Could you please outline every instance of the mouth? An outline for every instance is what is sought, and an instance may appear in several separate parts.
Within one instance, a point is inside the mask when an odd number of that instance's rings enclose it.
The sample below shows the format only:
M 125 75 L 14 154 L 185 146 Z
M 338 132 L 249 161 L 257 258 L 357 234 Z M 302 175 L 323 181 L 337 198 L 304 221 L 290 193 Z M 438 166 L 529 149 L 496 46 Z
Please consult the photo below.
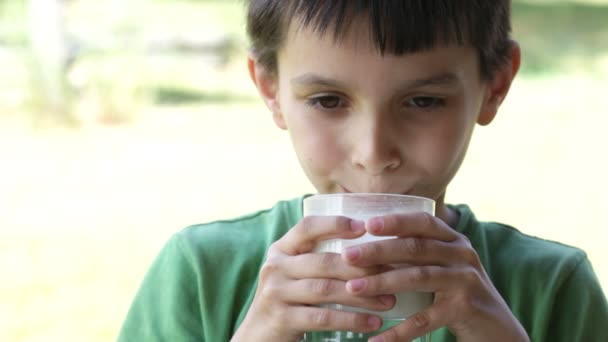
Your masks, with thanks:
M 359 193 L 385 193 L 396 194 L 407 195 L 411 195 L 412 192 L 412 189 L 407 190 L 402 192 L 388 191 L 379 190 L 381 191 L 370 190 L 360 191 L 356 191 Z M 351 190 L 341 185 L 338 185 L 338 186 L 340 190 L 339 192 L 346 193 L 354 193 Z

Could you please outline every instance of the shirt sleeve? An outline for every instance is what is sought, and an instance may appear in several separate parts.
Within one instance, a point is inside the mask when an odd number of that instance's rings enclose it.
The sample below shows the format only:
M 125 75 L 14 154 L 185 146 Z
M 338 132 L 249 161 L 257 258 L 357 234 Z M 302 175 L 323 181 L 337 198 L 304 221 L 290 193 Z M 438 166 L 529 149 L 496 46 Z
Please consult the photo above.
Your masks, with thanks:
M 588 259 L 584 258 L 573 271 L 571 275 L 564 283 L 557 293 L 549 324 L 549 330 L 547 341 L 567 342 L 608 341 L 608 305 L 605 295 Z
M 184 250 L 180 235 L 176 234 L 166 244 L 148 271 L 134 299 L 118 337 L 118 342 L 163 341 L 204 341 L 197 287 L 196 267 L 193 261 Z

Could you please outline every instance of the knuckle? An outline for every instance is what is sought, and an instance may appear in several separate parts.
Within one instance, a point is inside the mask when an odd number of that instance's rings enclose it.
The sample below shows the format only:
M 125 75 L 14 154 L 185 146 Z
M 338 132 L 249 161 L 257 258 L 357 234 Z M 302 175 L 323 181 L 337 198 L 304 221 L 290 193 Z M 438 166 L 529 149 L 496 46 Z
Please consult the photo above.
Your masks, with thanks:
M 390 329 L 383 333 L 384 335 L 384 340 L 387 341 L 402 341 L 403 339 L 398 333 L 396 329 Z
M 385 270 L 383 266 L 384 265 L 376 265 L 378 266 L 374 266 L 365 268 L 357 267 L 353 269 L 352 270 L 352 274 L 353 278 L 359 278 L 372 276 L 380 274 Z
M 316 239 L 318 238 L 316 235 L 316 227 L 318 224 L 318 218 L 313 216 L 305 216 L 296 226 L 293 230 L 294 238 L 294 243 L 293 254 L 297 255 L 309 252 L 313 250 L 316 244 Z
M 289 325 L 289 321 L 284 317 L 288 317 L 286 310 L 287 311 L 285 307 L 280 305 L 276 305 L 271 308 L 273 309 L 264 308 L 262 309 L 267 318 L 265 321 L 268 327 L 268 329 L 272 329 L 272 331 L 280 331 Z
M 389 227 L 391 228 L 400 226 L 400 222 L 401 216 L 397 214 L 393 214 L 391 215 L 387 215 L 382 218 L 384 226 L 385 227 Z
M 352 331 L 358 331 L 367 330 L 368 322 L 370 316 L 368 314 L 358 313 L 348 313 L 345 318 L 344 325 L 344 329 Z
M 332 293 L 334 289 L 334 282 L 329 279 L 315 279 L 310 282 L 310 287 L 311 292 L 317 295 L 322 296 L 326 296 Z
M 419 283 L 423 283 L 428 282 L 431 278 L 431 272 L 429 268 L 423 267 L 416 267 L 412 269 L 412 271 L 411 278 L 413 282 Z
M 422 227 L 428 227 L 432 225 L 435 219 L 434 216 L 427 212 L 421 212 L 420 215 L 421 223 Z
M 315 244 L 314 238 L 315 217 L 307 216 L 302 219 L 288 234 L 293 234 L 290 237 L 292 247 L 288 248 L 287 254 L 293 255 L 297 255 L 309 252 L 314 248 Z
M 282 305 L 278 304 L 280 305 L 273 305 L 271 310 L 267 310 L 271 318 L 270 322 L 274 322 L 279 326 L 284 326 L 284 325 L 288 320 L 286 317 L 288 312 L 288 308 L 286 305 Z
M 345 318 L 345 324 L 347 329 L 349 330 L 353 330 L 360 329 L 361 327 L 366 325 L 366 315 L 359 314 L 353 313 L 349 313 Z
M 460 295 L 455 299 L 456 303 L 455 309 L 459 314 L 462 317 L 467 317 L 472 311 L 472 306 L 468 297 L 469 296 L 464 295 Z
M 314 241 L 310 240 L 304 240 L 299 242 L 299 243 L 294 251 L 295 255 L 299 255 L 303 254 L 308 253 L 313 250 L 316 244 Z
M 412 321 L 416 328 L 420 329 L 424 329 L 426 327 L 430 324 L 430 318 L 428 313 L 424 311 L 423 311 L 416 314 L 412 317 L 411 316 Z
M 306 236 L 310 235 L 311 231 L 312 231 L 314 226 L 314 221 L 317 219 L 313 216 L 306 216 L 302 218 L 297 227 L 298 227 L 297 231 L 300 235 L 305 236 Z
M 281 240 L 278 240 L 276 241 L 270 245 L 267 254 L 267 259 L 277 256 L 281 254 L 280 246 Z
M 472 247 L 472 244 L 470 240 L 467 235 L 461 234 L 459 232 L 459 237 L 460 237 L 462 241 L 463 240 L 465 245 L 468 247 Z
M 319 310 L 312 313 L 311 321 L 315 324 L 314 325 L 320 328 L 330 327 L 331 323 L 331 316 L 332 314 L 330 310 Z
M 403 248 L 409 255 L 414 256 L 420 255 L 424 253 L 426 248 L 425 243 L 422 239 L 414 238 L 408 238 L 410 239 L 405 239 L 401 240 L 403 245 Z
M 271 331 L 280 331 L 281 328 L 284 327 L 283 317 L 282 312 L 276 310 L 269 313 L 270 314 L 270 318 L 267 322 L 269 329 L 274 329 Z
M 335 216 L 335 221 L 334 223 L 336 228 L 337 228 L 341 231 L 350 231 L 350 225 L 351 219 L 347 217 L 343 216 L 337 216 L 336 218 Z
M 472 294 L 468 292 L 462 292 L 456 296 L 455 301 L 455 310 L 459 313 L 461 317 L 466 317 L 471 315 L 477 311 L 478 304 L 476 297 Z
M 381 243 L 373 242 L 375 243 L 368 243 L 360 246 L 363 257 L 370 257 L 374 258 L 382 255 L 383 248 Z
M 270 258 L 266 260 L 266 261 L 262 266 L 259 273 L 261 283 L 266 281 L 279 271 L 281 267 L 279 262 L 277 258 Z
M 382 285 L 390 284 L 389 283 L 389 282 L 386 274 L 378 274 L 380 275 L 373 276 L 366 278 L 365 282 L 365 286 L 361 293 L 371 294 L 375 294 L 380 293 L 383 289 Z
M 478 254 L 473 249 L 467 248 L 464 253 L 464 258 L 468 265 L 471 265 L 477 268 L 481 267 L 481 261 Z
M 271 302 L 276 299 L 280 297 L 280 294 L 281 288 L 275 284 L 271 283 L 266 283 L 260 288 L 259 295 L 262 301 L 265 302 Z
M 477 288 L 478 286 L 481 282 L 481 278 L 479 274 L 476 269 L 469 267 L 467 267 L 463 273 L 464 283 L 469 285 L 470 287 Z
M 319 253 L 317 259 L 317 265 L 319 269 L 333 269 L 335 265 L 335 256 L 334 254 L 326 253 Z

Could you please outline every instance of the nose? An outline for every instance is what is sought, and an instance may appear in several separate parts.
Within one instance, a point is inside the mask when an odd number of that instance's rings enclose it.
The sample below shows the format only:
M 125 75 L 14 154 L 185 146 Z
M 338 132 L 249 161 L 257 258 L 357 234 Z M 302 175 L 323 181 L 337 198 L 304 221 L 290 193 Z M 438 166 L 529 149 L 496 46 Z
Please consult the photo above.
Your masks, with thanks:
M 374 118 L 367 118 L 360 120 L 360 129 L 353 130 L 357 132 L 353 138 L 351 157 L 352 164 L 357 168 L 363 170 L 372 175 L 378 175 L 395 170 L 403 163 L 403 158 L 399 147 L 398 138 L 398 133 L 393 125 L 386 118 L 376 117 Z

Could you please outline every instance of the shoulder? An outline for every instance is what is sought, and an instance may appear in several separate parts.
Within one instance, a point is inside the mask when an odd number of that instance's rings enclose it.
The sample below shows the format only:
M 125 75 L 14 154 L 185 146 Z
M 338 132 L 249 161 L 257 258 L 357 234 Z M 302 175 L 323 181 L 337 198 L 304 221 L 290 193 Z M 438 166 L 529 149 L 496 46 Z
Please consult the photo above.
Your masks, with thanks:
M 293 226 L 298 222 L 301 216 L 302 197 L 278 202 L 273 207 L 230 219 L 192 225 L 185 228 L 173 237 L 172 242 L 188 252 L 199 254 L 208 251 L 216 252 L 227 251 L 242 251 L 244 246 L 249 251 L 255 247 L 263 248 L 280 238 Z
M 604 328 L 608 313 L 608 303 L 586 254 L 583 250 L 562 243 L 528 235 L 508 225 L 494 222 L 479 222 L 467 206 L 454 206 L 461 214 L 461 222 L 456 229 L 468 237 L 479 255 L 485 270 L 496 288 L 514 313 L 526 329 L 532 341 L 605 341 L 608 336 Z
M 478 252 L 486 268 L 493 273 L 527 273 L 531 277 L 537 276 L 542 278 L 559 275 L 563 280 L 571 275 L 579 266 L 587 261 L 587 254 L 581 249 L 558 242 L 528 235 L 513 227 L 502 223 L 478 221 L 468 206 L 464 205 L 454 206 L 461 215 L 461 221 L 457 228 L 462 233 L 470 239 L 473 246 Z

